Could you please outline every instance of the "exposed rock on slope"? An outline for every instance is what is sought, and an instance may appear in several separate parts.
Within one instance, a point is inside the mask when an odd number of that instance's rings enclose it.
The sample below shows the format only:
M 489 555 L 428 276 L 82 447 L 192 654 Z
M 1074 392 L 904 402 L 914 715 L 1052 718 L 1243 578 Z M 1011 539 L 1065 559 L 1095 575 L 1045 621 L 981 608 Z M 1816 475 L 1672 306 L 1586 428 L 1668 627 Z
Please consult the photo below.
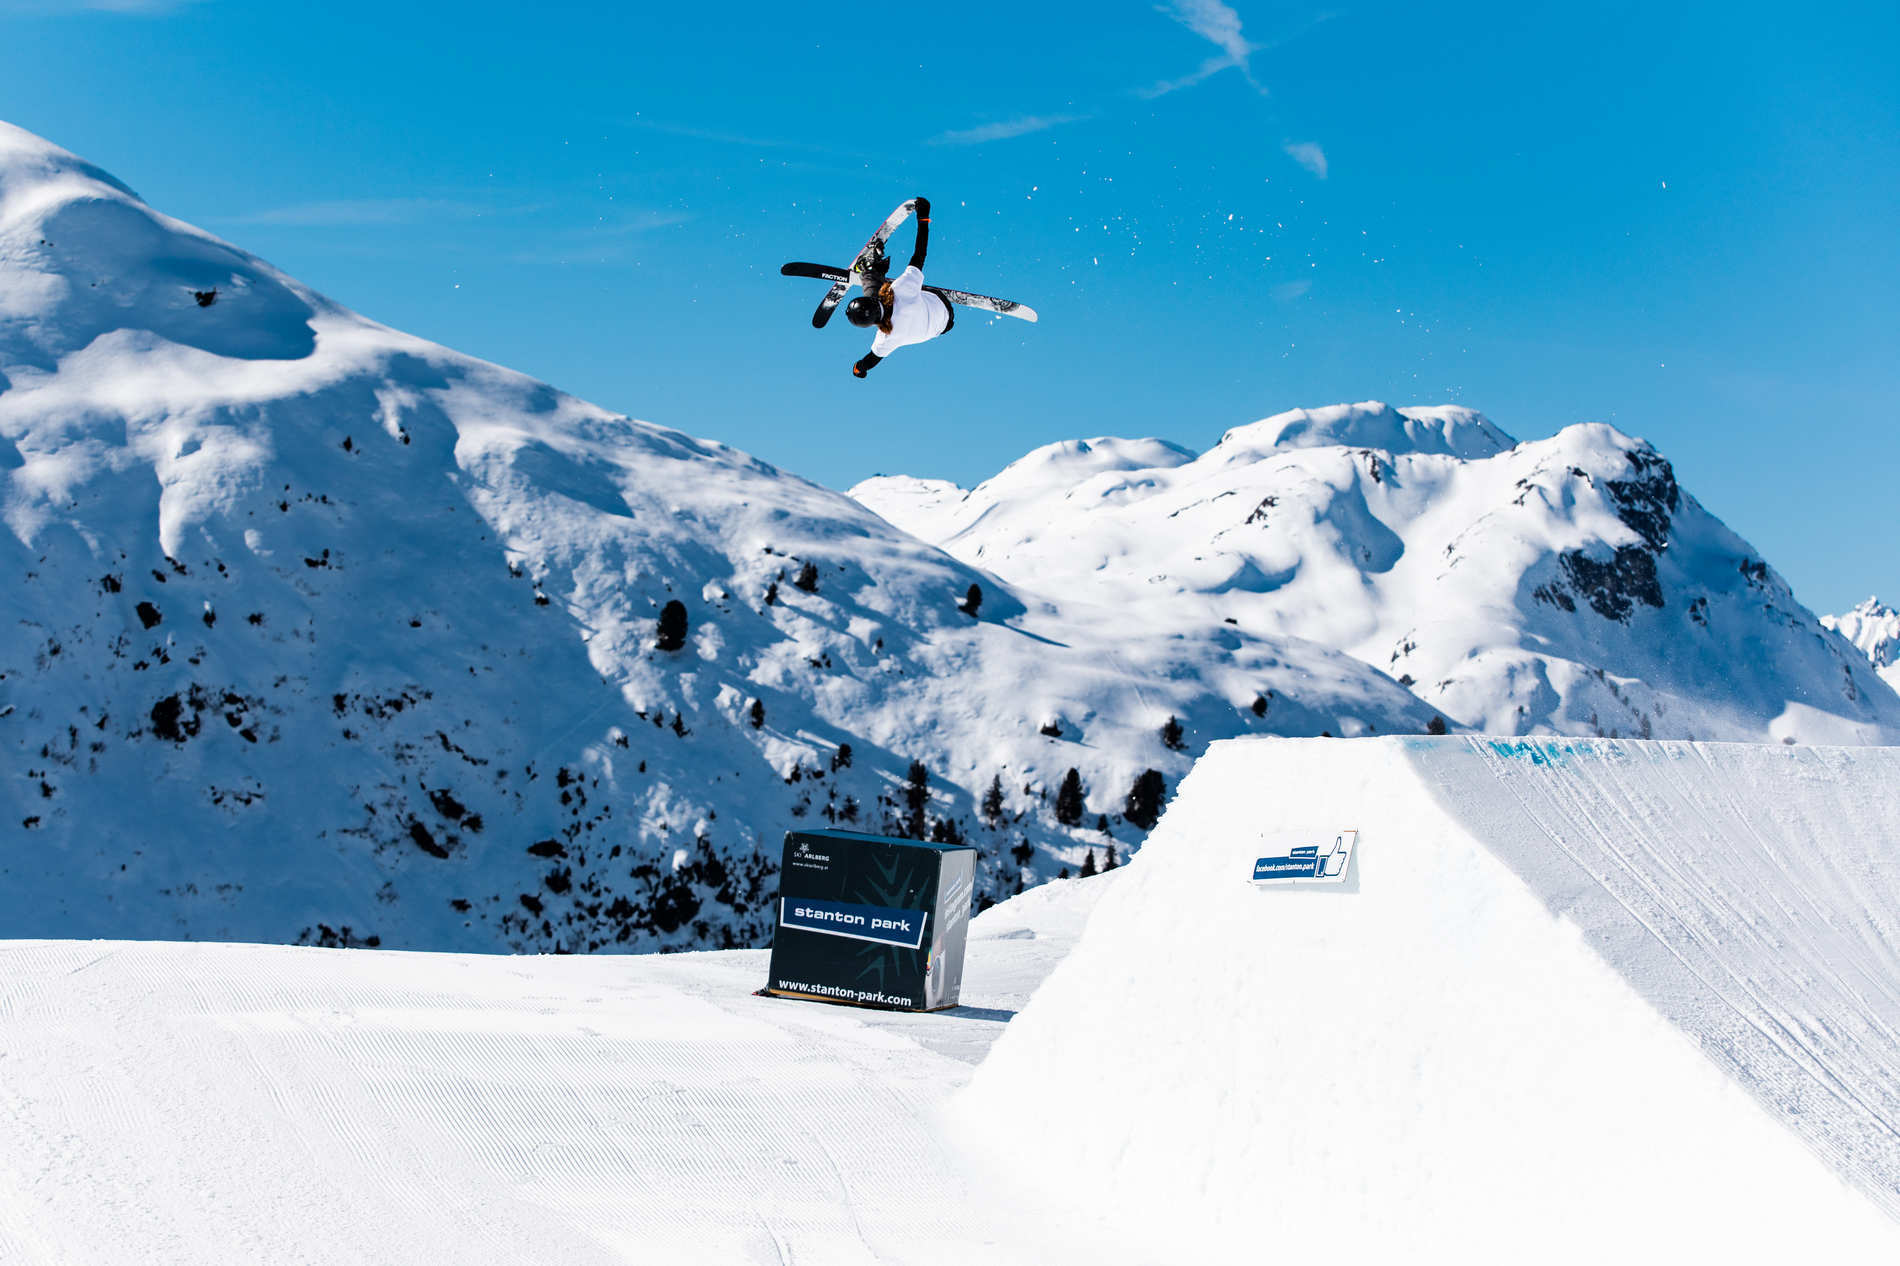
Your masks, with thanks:
M 1457 407 L 1396 409 L 1374 403 L 1289 412 L 1228 431 L 1206 455 L 1154 451 L 1159 441 L 1089 440 L 1040 448 L 961 497 L 943 483 L 880 477 L 852 492 L 891 521 L 1012 582 L 1066 600 L 1147 611 L 1180 632 L 1225 624 L 1258 637 L 1297 636 L 1344 649 L 1397 678 L 1453 720 L 1491 732 L 1857 743 L 1900 741 L 1900 699 L 1802 605 L 1764 559 L 1679 487 L 1669 462 L 1646 443 L 1603 425 L 1574 425 L 1547 440 L 1518 444 L 1477 413 Z

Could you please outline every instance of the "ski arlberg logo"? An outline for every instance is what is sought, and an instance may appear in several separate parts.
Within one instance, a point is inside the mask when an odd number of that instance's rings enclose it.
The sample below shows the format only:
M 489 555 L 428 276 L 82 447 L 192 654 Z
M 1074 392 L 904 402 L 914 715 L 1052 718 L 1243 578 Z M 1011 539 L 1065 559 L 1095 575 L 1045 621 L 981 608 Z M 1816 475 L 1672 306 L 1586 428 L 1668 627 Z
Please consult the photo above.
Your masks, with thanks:
M 1299 882 L 1340 883 L 1346 878 L 1357 834 L 1356 828 L 1332 833 L 1329 841 L 1321 843 L 1329 833 L 1309 831 L 1275 833 L 1262 840 L 1262 848 L 1253 865 L 1251 879 L 1254 884 L 1263 886 Z

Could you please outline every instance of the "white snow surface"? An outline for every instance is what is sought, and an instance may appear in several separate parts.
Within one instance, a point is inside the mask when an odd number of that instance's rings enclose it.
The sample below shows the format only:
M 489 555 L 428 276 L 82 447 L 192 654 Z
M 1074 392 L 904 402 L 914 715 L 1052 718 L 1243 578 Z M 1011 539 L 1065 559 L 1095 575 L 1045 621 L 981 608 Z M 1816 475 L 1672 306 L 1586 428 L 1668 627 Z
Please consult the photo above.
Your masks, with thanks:
M 1432 711 L 1390 679 L 1336 649 L 1214 625 L 1183 634 L 1026 593 L 891 526 L 856 502 L 719 444 L 610 413 L 539 382 L 363 319 L 239 249 L 148 207 L 118 181 L 49 142 L 0 124 L 0 565 L 12 602 L 0 638 L 0 935 L 158 937 L 469 950 L 649 949 L 754 945 L 766 938 L 780 832 L 797 824 L 897 828 L 913 760 L 930 779 L 918 829 L 964 833 L 983 849 L 978 892 L 997 898 L 1081 863 L 1088 849 L 1136 848 L 1143 831 L 1120 817 L 1127 791 L 1145 768 L 1176 781 L 1208 738 L 1252 732 L 1419 732 Z M 1089 790 L 1081 826 L 1058 825 L 1049 800 L 1071 767 Z M 654 648 L 660 610 L 678 600 L 691 626 L 681 650 Z M 977 808 L 994 778 L 1006 802 L 992 823 Z M 1171 714 L 1187 728 L 1180 751 L 1159 738 Z M 1139 445 L 1124 461 L 1167 461 L 1165 446 Z M 984 595 L 975 618 L 957 607 L 973 583 Z
M 1040 448 L 958 498 L 945 482 L 880 476 L 851 492 L 890 521 L 1021 587 L 1116 613 L 1123 623 L 1186 635 L 1215 626 L 1258 637 L 1294 636 L 1344 650 L 1401 681 L 1451 722 L 1486 732 L 1841 743 L 1900 743 L 1900 696 L 1807 610 L 1753 549 L 1678 487 L 1671 465 L 1648 444 L 1602 424 L 1575 425 L 1546 440 L 1518 444 L 1478 413 L 1461 407 L 1401 408 L 1373 402 L 1283 413 L 1230 431 L 1201 456 L 1157 440 L 1087 439 Z
M 1871 596 L 1846 614 L 1821 616 L 1821 622 L 1847 640 L 1866 656 L 1883 679 L 1900 691 L 1900 613 Z
M 766 953 L 519 957 L 144 942 L 0 941 L 0 1262 L 654 1261 L 1155 1266 L 1214 1261 L 1887 1261 L 1900 1246 L 1900 925 L 1900 751 L 1664 742 L 1449 739 L 1224 741 L 1202 758 L 1139 857 L 1109 875 L 1045 884 L 974 919 L 961 1007 L 938 1015 L 885 1013 L 758 997 Z M 1344 884 L 1259 890 L 1246 881 L 1264 835 L 1350 826 L 1361 834 Z
M 1056 1260 L 1034 1221 L 942 1142 L 937 1111 L 1073 938 L 1119 872 L 1089 881 L 1054 881 L 1008 917 L 1000 906 L 973 922 L 962 1007 L 935 1015 L 884 1013 L 751 996 L 766 977 L 765 951 L 545 958 L 143 942 L 0 942 L 0 1261 L 11 1264 L 400 1262 L 517 1263 L 1041 1263 Z
M 1095 909 L 1084 936 L 1006 1032 L 953 1105 L 955 1133 L 1009 1185 L 1087 1211 L 1078 1225 L 1141 1247 L 1157 1262 L 1304 1258 L 1359 1261 L 1891 1260 L 1900 1242 L 1900 822 L 1900 749 L 1456 737 L 1332 741 L 1239 740 L 1215 744 L 1197 764 L 1138 859 Z M 1326 836 L 1350 826 L 1361 832 L 1346 883 L 1257 889 L 1248 880 L 1266 835 L 1295 829 Z

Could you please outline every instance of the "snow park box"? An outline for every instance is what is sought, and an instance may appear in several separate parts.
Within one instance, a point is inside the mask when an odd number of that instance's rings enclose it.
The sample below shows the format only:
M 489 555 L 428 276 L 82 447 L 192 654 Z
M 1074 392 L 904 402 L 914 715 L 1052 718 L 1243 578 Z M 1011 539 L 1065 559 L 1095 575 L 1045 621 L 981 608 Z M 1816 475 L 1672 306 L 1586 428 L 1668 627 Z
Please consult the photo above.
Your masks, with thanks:
M 957 1005 L 973 888 L 975 850 L 969 846 L 936 844 L 839 830 L 790 831 L 785 837 L 778 913 L 765 994 L 899 1010 L 932 1011 Z

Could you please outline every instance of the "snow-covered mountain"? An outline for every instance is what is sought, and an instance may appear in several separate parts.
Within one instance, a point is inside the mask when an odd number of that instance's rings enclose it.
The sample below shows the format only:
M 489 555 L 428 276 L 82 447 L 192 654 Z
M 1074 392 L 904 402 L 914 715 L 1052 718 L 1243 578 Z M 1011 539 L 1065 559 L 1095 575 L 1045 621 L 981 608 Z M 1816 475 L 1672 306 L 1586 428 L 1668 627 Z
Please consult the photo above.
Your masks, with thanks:
M 1296 636 L 1341 649 L 1392 675 L 1453 721 L 1489 732 L 1847 743 L 1900 742 L 1900 698 L 1848 644 L 1822 626 L 1760 555 L 1679 487 L 1670 463 L 1648 444 L 1602 424 L 1574 425 L 1545 440 L 1520 444 L 1471 409 L 1399 408 L 1369 403 L 1284 413 L 1229 431 L 1202 456 L 1158 440 L 1091 439 L 1039 448 L 967 493 L 942 481 L 880 476 L 851 491 L 889 520 L 1014 584 L 1071 601 L 1141 612 L 1184 635 L 1219 626 L 1259 638 Z
M 966 835 L 983 848 L 982 891 L 995 897 L 1140 840 L 1147 811 L 1122 816 L 1137 775 L 1154 768 L 1171 788 L 1202 743 L 1228 734 L 1418 732 L 1434 713 L 1387 676 L 1315 643 L 1213 623 L 1183 634 L 1148 610 L 1040 600 L 897 529 L 856 502 L 723 446 L 606 412 L 536 381 L 362 319 L 237 248 L 149 208 L 115 178 L 28 133 L 0 124 L 0 557 L 10 604 L 1 632 L 0 935 L 212 938 L 445 948 L 632 949 L 761 942 L 767 932 L 780 834 L 803 823 Z M 1085 792 L 1079 821 L 1056 821 L 1057 787 L 1074 768 Z
M 1839 634 L 1866 655 L 1882 678 L 1896 690 L 1900 690 L 1900 613 L 1882 603 L 1875 597 L 1870 597 L 1845 614 L 1821 616 L 1822 624 Z

